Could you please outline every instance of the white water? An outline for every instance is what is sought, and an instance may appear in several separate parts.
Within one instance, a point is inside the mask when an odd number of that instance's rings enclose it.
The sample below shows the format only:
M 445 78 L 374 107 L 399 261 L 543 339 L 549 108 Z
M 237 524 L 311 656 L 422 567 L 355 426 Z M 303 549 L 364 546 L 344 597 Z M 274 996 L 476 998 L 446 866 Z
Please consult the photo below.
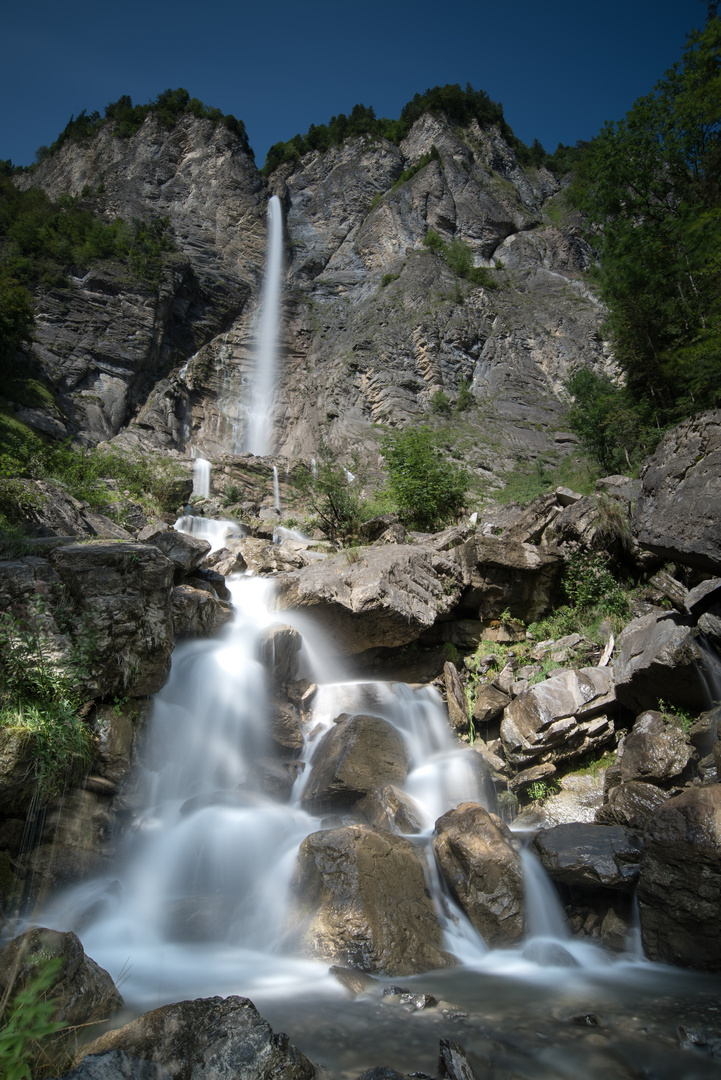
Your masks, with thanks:
M 273 465 L 273 480 L 274 502 L 275 509 L 280 513 L 280 501 L 279 482 L 279 478 L 277 466 Z
M 200 456 L 194 460 L 193 471 L 193 495 L 209 498 L 210 494 L 211 466 L 210 462 Z
M 241 993 L 260 1003 L 295 992 L 340 995 L 325 966 L 294 956 L 288 937 L 293 908 L 291 882 L 301 839 L 322 827 L 321 820 L 302 809 L 300 800 L 319 741 L 341 712 L 370 713 L 386 718 L 406 740 L 411 766 L 404 789 L 415 801 L 426 831 L 428 881 L 446 937 L 446 948 L 476 971 L 530 980 L 548 980 L 555 965 L 587 972 L 605 971 L 611 961 L 595 946 L 569 941 L 552 891 L 537 863 L 527 873 L 530 941 L 517 949 L 489 951 L 440 880 L 428 843 L 435 819 L 465 800 L 494 807 L 494 794 L 478 754 L 455 743 L 438 695 L 430 688 L 413 689 L 403 684 L 328 680 L 328 641 L 297 612 L 283 612 L 283 619 L 302 629 L 301 675 L 319 682 L 303 758 L 306 764 L 287 803 L 271 798 L 263 789 L 264 760 L 272 755 L 268 734 L 270 704 L 265 670 L 257 659 L 259 638 L 277 618 L 270 609 L 272 582 L 248 577 L 229 579 L 237 616 L 218 638 L 185 642 L 175 649 L 169 681 L 158 695 L 139 755 L 140 770 L 132 803 L 144 808 L 134 828 L 120 839 L 116 866 L 108 877 L 73 888 L 41 916 L 43 924 L 80 931 L 85 951 L 116 978 L 122 969 L 130 970 L 122 993 L 138 1007 L 192 996 Z M 535 941 L 550 941 L 554 948 L 539 951 Z M 190 518 L 208 528 L 212 523 L 200 518 Z
M 272 196 L 268 206 L 268 242 L 263 290 L 261 299 L 259 328 L 255 354 L 255 369 L 245 442 L 245 448 L 256 455 L 268 455 L 272 441 L 272 421 L 273 399 L 277 376 L 277 349 L 281 302 L 283 227 L 281 203 L 277 196 Z
M 183 515 L 175 521 L 174 528 L 179 532 L 189 534 L 208 541 L 211 545 L 211 553 L 224 547 L 228 539 L 232 537 L 239 537 L 245 535 L 243 527 L 236 522 L 227 520 L 212 519 L 194 515 Z

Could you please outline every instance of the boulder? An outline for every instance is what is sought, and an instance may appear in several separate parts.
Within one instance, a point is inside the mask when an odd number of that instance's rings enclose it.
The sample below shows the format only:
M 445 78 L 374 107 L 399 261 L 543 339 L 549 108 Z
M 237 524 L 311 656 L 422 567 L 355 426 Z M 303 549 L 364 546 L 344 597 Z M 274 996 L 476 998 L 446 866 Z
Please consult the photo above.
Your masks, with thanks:
M 520 857 L 512 846 L 512 834 L 500 819 L 475 803 L 463 803 L 455 810 L 449 811 L 436 822 L 433 851 L 444 878 L 470 920 L 490 947 L 510 945 L 521 939 L 524 929 L 523 879 Z
M 190 574 L 198 568 L 211 550 L 211 544 L 205 539 L 186 533 L 182 533 L 174 529 L 160 529 L 147 535 L 147 530 L 143 530 L 143 542 L 158 548 L 173 564 L 175 568 L 176 580 L 180 580 L 184 576 Z
M 101 542 L 87 544 L 72 544 L 55 549 L 50 556 L 51 564 L 76 610 L 75 627 L 83 628 L 92 640 L 87 684 L 89 692 L 98 697 L 129 693 L 136 697 L 154 693 L 162 687 L 168 674 L 174 641 L 170 599 L 174 570 L 173 563 L 155 547 L 141 543 Z
M 659 806 L 668 798 L 668 794 L 653 784 L 633 780 L 617 785 L 610 790 L 607 801 L 596 813 L 595 822 L 610 825 L 619 825 L 642 832 Z
M 718 913 L 721 896 L 721 783 L 689 789 L 666 801 L 657 808 L 646 828 L 638 891 L 643 947 L 649 959 L 690 967 L 709 972 L 721 972 L 721 920 Z
M 684 422 L 664 436 L 653 455 L 643 466 L 640 476 L 642 487 L 631 524 L 639 544 L 664 559 L 717 573 L 721 570 L 721 535 L 717 526 L 721 516 L 721 410 L 713 410 Z
M 659 783 L 670 782 L 681 776 L 689 763 L 695 756 L 695 751 L 681 729 L 666 723 L 661 713 L 649 710 L 638 717 L 624 743 L 620 764 L 622 781 L 647 781 Z
M 50 959 L 56 961 L 57 969 L 48 990 L 48 997 L 55 1000 L 53 1018 L 65 1025 L 81 1025 L 91 1021 L 105 1020 L 123 1004 L 123 998 L 117 990 L 109 974 L 85 954 L 78 937 L 73 933 L 65 933 L 40 927 L 29 931 L 9 942 L 0 952 L 0 992 L 7 992 L 11 997 L 45 971 L 45 966 Z
M 603 772 L 597 775 L 589 774 L 568 774 L 552 784 L 550 792 L 535 802 L 521 813 L 516 820 L 517 827 L 544 828 L 575 822 L 594 822 L 603 800 Z M 523 775 L 519 774 L 511 783 L 509 787 Z M 527 774 L 536 770 L 526 770 Z
M 652 611 L 633 620 L 627 625 L 618 638 L 613 668 L 618 700 L 637 715 L 647 709 L 656 708 L 662 699 L 692 711 L 703 711 L 710 703 L 704 672 L 707 660 L 688 621 L 674 612 Z
M 292 1045 L 284 1033 L 275 1034 L 248 998 L 231 996 L 224 999 L 217 997 L 170 1004 L 144 1014 L 123 1027 L 106 1033 L 80 1050 L 83 1058 L 120 1051 L 132 1057 L 151 1062 L 173 1080 L 270 1080 L 313 1080 L 315 1069 L 305 1056 Z
M 269 731 L 271 739 L 281 748 L 295 752 L 300 751 L 304 744 L 303 734 L 301 728 L 301 719 L 298 707 L 291 702 L 280 697 L 274 697 L 271 703 L 269 722 Z
M 395 975 L 407 975 L 454 964 L 453 958 L 443 950 L 443 936 L 427 888 L 423 869 L 412 843 L 407 839 L 360 824 L 313 833 L 300 846 L 297 876 L 297 891 L 302 922 L 298 931 L 301 949 L 310 956 L 366 971 Z
M 298 666 L 298 657 L 302 644 L 302 638 L 298 631 L 292 627 L 282 623 L 275 623 L 264 632 L 260 644 L 260 660 L 268 672 L 271 680 L 275 686 L 292 682 L 297 678 Z
M 309 561 L 303 551 L 298 549 L 292 549 L 285 544 L 279 545 L 254 537 L 244 537 L 228 543 L 235 557 L 234 569 L 238 569 L 238 559 L 242 559 L 248 570 L 257 575 L 263 576 L 292 571 L 304 566 Z M 220 572 L 226 571 L 219 567 Z
M 182 584 L 174 587 L 171 600 L 172 608 L 173 632 L 176 639 L 190 636 L 195 637 L 205 637 L 211 635 L 233 619 L 232 605 L 216 598 L 204 589 L 195 588 L 188 584 Z
M 63 1075 L 62 1080 L 172 1080 L 172 1073 L 156 1063 L 131 1056 L 120 1050 L 116 1050 L 88 1056 L 74 1069 Z
M 411 797 L 392 784 L 388 784 L 379 789 L 372 790 L 356 804 L 356 808 L 372 826 L 398 834 L 419 834 L 423 829 L 423 816 Z
M 511 701 L 511 697 L 490 683 L 485 683 L 477 690 L 474 698 L 472 716 L 475 725 L 489 724 L 500 717 L 506 707 Z
M 614 735 L 614 723 L 609 713 L 615 711 L 615 699 L 612 673 L 606 668 L 584 668 L 576 670 L 563 670 L 541 683 L 530 687 L 513 700 L 505 709 L 501 726 L 501 736 L 507 761 L 522 769 L 549 761 L 558 762 L 580 757 L 609 743 Z
M 445 661 L 443 670 L 449 720 L 451 728 L 458 734 L 468 733 L 469 728 L 469 710 L 465 692 L 455 665 L 449 661 Z
M 34 750 L 34 741 L 31 733 L 25 728 L 20 727 L 0 726 L 0 814 L 25 815 L 29 809 L 35 794 L 35 785 L 32 781 L 35 763 Z
M 462 578 L 459 567 L 447 557 L 427 546 L 394 544 L 369 548 L 354 562 L 349 562 L 346 552 L 279 578 L 278 609 L 307 608 L 319 617 L 339 652 L 358 653 L 370 648 L 401 646 L 415 640 L 441 616 L 454 607 L 460 596 Z
M 623 827 L 584 823 L 569 823 L 542 830 L 534 837 L 533 845 L 550 877 L 557 882 L 584 890 L 610 889 L 622 891 L 633 891 L 638 878 L 642 844 L 639 835 Z
M 132 538 L 132 534 L 105 515 L 91 511 L 86 503 L 81 502 L 74 498 L 61 486 L 44 480 L 14 479 L 12 492 L 17 515 L 31 534 L 40 537 L 74 537 L 80 539 L 109 539 L 128 540 Z
M 323 736 L 313 756 L 311 772 L 302 794 L 302 803 L 308 809 L 316 812 L 339 807 L 348 807 L 371 791 L 387 784 L 403 784 L 407 773 L 409 756 L 403 737 L 389 722 L 376 716 L 343 714 Z
M 462 603 L 467 607 L 477 606 L 481 620 L 498 619 L 507 609 L 513 618 L 529 623 L 541 618 L 550 608 L 564 561 L 558 551 L 540 549 L 530 544 L 524 544 L 496 537 L 476 534 L 450 552 L 461 569 L 465 586 Z

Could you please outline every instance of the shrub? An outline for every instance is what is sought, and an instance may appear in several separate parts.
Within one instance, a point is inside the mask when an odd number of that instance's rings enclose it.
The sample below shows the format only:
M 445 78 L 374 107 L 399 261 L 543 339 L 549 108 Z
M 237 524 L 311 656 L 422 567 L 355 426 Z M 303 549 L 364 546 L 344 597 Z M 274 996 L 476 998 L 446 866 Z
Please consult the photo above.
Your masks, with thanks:
M 458 516 L 462 509 L 469 481 L 466 471 L 442 457 L 432 430 L 425 427 L 416 427 L 386 435 L 381 444 L 388 475 L 388 486 L 402 516 L 409 525 L 424 529 L 431 530 Z
M 306 503 L 307 507 L 317 520 L 318 525 L 332 541 L 349 539 L 356 533 L 363 516 L 364 500 L 362 494 L 362 488 L 365 481 L 366 470 L 357 457 L 352 459 L 352 471 L 341 466 L 334 451 L 326 443 L 321 443 L 318 452 L 318 459 L 315 470 L 304 468 L 297 469 L 293 474 L 292 483 Z

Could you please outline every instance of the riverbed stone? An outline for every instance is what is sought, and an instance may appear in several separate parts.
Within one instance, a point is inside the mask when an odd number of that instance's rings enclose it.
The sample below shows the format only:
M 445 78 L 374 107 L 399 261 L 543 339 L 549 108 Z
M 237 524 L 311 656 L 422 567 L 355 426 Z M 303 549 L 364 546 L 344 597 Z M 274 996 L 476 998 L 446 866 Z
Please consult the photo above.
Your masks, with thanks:
M 260 660 L 268 672 L 271 680 L 274 685 L 290 683 L 296 680 L 298 671 L 299 654 L 302 644 L 302 637 L 296 629 L 286 624 L 278 622 L 268 627 L 262 636 L 260 642 Z
M 475 803 L 463 803 L 455 810 L 449 811 L 436 822 L 433 849 L 438 864 L 449 887 L 473 924 L 490 947 L 510 946 L 521 938 L 524 930 L 523 878 L 520 857 L 514 849 L 510 832 L 500 819 Z
M 533 841 L 533 845 L 549 875 L 555 881 L 584 890 L 609 889 L 632 892 L 638 879 L 642 842 L 638 834 L 619 826 L 609 826 L 587 823 L 568 823 L 539 831 Z
M 78 937 L 72 932 L 65 933 L 41 927 L 37 927 L 10 941 L 0 952 L 0 993 L 13 986 L 11 994 L 26 987 L 39 974 L 43 974 L 47 960 L 56 960 L 59 966 L 48 990 L 48 997 L 54 999 L 53 1018 L 66 1025 L 80 1025 L 92 1021 L 104 1020 L 123 1004 L 123 1000 L 107 971 L 86 955 Z
M 300 947 L 306 955 L 370 972 L 391 975 L 408 975 L 436 968 L 451 966 L 455 961 L 443 948 L 443 935 L 427 888 L 422 865 L 412 843 L 408 839 L 362 825 L 352 825 L 314 833 L 307 837 L 300 846 L 296 886 L 300 921 L 297 931 Z
M 409 754 L 403 737 L 387 720 L 371 715 L 352 715 L 342 714 L 323 736 L 314 754 L 309 778 L 302 795 L 302 803 L 308 809 L 317 812 L 333 808 L 348 807 L 375 789 L 388 784 L 402 785 L 407 774 Z
M 463 605 L 477 607 L 480 620 L 497 620 L 507 609 L 513 618 L 528 622 L 541 618 L 549 609 L 558 584 L 563 563 L 562 554 L 552 549 L 541 549 L 531 544 L 523 544 L 500 537 L 486 536 L 477 533 L 449 553 L 462 569 L 464 582 Z
M 609 743 L 614 736 L 614 722 L 611 714 L 615 709 L 613 674 L 607 668 L 583 668 L 576 670 L 563 670 L 548 679 L 525 690 L 506 707 L 501 725 L 501 736 L 507 760 L 518 768 L 523 769 L 550 761 L 555 763 L 580 757 Z
M 463 685 L 456 667 L 451 661 L 445 661 L 443 671 L 450 727 L 458 734 L 468 733 L 469 728 L 469 709 Z
M 203 637 L 211 635 L 233 619 L 232 605 L 217 598 L 205 590 L 196 588 L 185 582 L 174 587 L 171 599 L 172 609 L 173 631 L 176 639 L 187 637 Z
M 637 830 L 643 831 L 656 810 L 668 797 L 668 793 L 654 784 L 634 780 L 619 784 L 609 790 L 607 802 L 596 812 L 595 820 L 600 824 L 619 825 Z
M 657 808 L 646 828 L 638 891 L 643 947 L 649 959 L 690 967 L 709 972 L 721 972 L 721 919 L 719 915 L 721 900 L 721 784 L 688 789 Z
M 281 1033 L 275 1034 L 248 998 L 231 996 L 225 999 L 217 997 L 178 1002 L 145 1013 L 122 1028 L 108 1032 L 81 1049 L 82 1058 L 120 1050 L 136 1058 L 152 1062 L 168 1073 L 171 1080 L 270 1080 L 311 1080 L 316 1074 L 313 1064 Z
M 400 834 L 417 834 L 423 830 L 423 817 L 421 811 L 412 798 L 396 786 L 388 783 L 381 788 L 370 791 L 363 799 L 356 803 L 356 809 L 362 813 L 369 823 L 377 828 Z

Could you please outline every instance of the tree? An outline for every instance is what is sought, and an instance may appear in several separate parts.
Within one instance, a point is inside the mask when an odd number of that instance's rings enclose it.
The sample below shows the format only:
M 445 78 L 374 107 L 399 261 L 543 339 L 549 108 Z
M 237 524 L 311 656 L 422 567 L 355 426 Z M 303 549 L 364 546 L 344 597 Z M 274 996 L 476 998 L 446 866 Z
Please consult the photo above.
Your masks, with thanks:
M 308 508 L 316 517 L 320 527 L 332 541 L 348 538 L 357 531 L 360 521 L 360 515 L 363 504 L 362 488 L 365 481 L 366 471 L 357 457 L 352 460 L 353 472 L 341 466 L 334 451 L 326 443 L 321 443 L 318 452 L 318 460 L 313 469 L 303 468 L 293 475 L 293 483 L 304 499 Z
M 431 530 L 458 516 L 462 510 L 469 479 L 466 471 L 443 457 L 437 443 L 437 436 L 430 428 L 420 426 L 389 434 L 382 440 L 381 447 L 388 476 L 388 487 L 401 515 L 410 526 Z
M 597 227 L 601 259 L 600 284 L 609 312 L 608 327 L 631 400 L 651 406 L 658 429 L 683 417 L 721 400 L 721 204 L 719 178 L 721 159 L 721 20 L 713 18 L 703 31 L 691 34 L 681 61 L 666 73 L 653 92 L 638 100 L 622 121 L 608 124 L 586 150 L 574 188 L 576 201 Z

